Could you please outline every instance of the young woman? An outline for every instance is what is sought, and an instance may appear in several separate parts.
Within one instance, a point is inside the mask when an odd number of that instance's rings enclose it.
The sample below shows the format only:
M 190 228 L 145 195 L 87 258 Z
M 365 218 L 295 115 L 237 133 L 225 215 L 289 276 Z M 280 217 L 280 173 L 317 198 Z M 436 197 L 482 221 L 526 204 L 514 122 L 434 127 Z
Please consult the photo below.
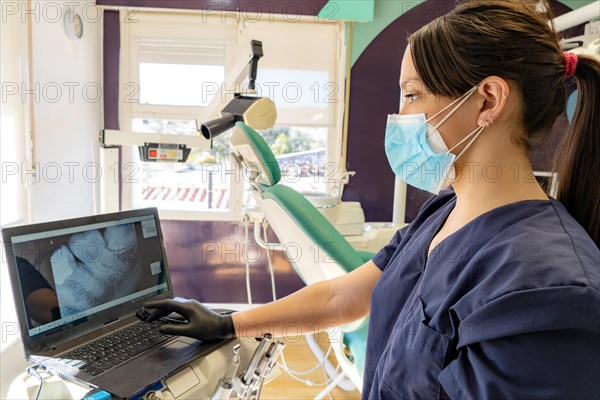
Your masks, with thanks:
M 565 399 L 600 398 L 600 289 L 600 64 L 592 58 L 562 52 L 546 17 L 536 13 L 536 4 L 503 0 L 475 0 L 466 2 L 411 35 L 403 60 L 400 81 L 403 101 L 398 115 L 389 116 L 386 134 L 386 151 L 393 170 L 409 184 L 437 193 L 444 181 L 451 181 L 453 190 L 443 191 L 423 206 L 416 220 L 402 230 L 372 260 L 346 276 L 315 284 L 276 302 L 226 317 L 215 315 L 193 300 L 171 300 L 147 305 L 156 309 L 153 319 L 175 310 L 189 319 L 187 326 L 163 328 L 169 332 L 202 338 L 255 336 L 257 324 L 278 336 L 286 324 L 295 323 L 306 332 L 330 322 L 343 324 L 371 314 L 363 392 L 363 399 L 446 398 L 461 399 L 550 398 Z M 533 139 L 546 135 L 565 107 L 565 81 L 576 81 L 580 99 L 556 161 L 560 187 L 556 200 L 548 197 L 533 177 L 528 153 Z

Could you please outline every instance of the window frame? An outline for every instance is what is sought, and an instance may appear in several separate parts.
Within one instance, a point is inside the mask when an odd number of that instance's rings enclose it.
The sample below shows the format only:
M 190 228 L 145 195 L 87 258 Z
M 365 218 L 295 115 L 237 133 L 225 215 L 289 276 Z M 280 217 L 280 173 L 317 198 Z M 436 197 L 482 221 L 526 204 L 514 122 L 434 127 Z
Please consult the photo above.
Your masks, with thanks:
M 193 43 L 191 38 L 208 42 L 216 38 L 197 39 L 199 34 L 192 28 L 198 25 L 199 13 L 192 11 L 182 13 L 151 11 L 135 14 L 137 19 L 147 20 L 152 26 L 141 27 L 121 22 L 121 38 L 119 114 L 120 125 L 122 130 L 132 131 L 132 122 L 135 118 L 197 120 L 205 107 L 142 104 L 125 101 L 132 90 L 140 90 L 139 66 L 142 61 L 140 55 L 140 42 L 153 39 L 168 31 L 168 39 L 171 43 L 179 37 L 182 43 Z M 334 75 L 331 80 L 338 85 L 337 100 L 334 106 L 332 120 L 329 125 L 318 125 L 328 128 L 327 147 L 327 163 L 334 163 L 341 175 L 346 167 L 340 165 L 342 155 L 343 121 L 345 100 L 344 79 L 346 69 L 345 40 L 345 24 L 339 21 L 318 21 L 319 24 L 336 24 L 334 39 L 336 48 L 335 65 L 330 66 Z M 233 175 L 230 184 L 230 205 L 228 211 L 199 211 L 158 209 L 162 219 L 180 220 L 240 221 L 243 216 L 243 203 L 244 181 L 235 182 Z M 237 61 L 235 54 L 244 46 L 246 22 L 236 13 L 226 13 L 220 16 L 201 16 L 202 20 L 212 24 L 225 24 L 227 28 L 222 26 L 222 33 L 228 28 L 235 32 L 235 41 L 231 40 L 231 34 L 225 32 L 225 38 L 222 42 L 225 48 L 225 77 Z M 121 203 L 123 209 L 134 208 L 134 184 L 124 182 L 121 188 Z M 137 149 L 124 147 L 121 156 L 121 166 L 137 162 Z M 286 19 L 282 16 L 275 15 L 263 22 L 272 26 L 274 22 L 285 23 Z M 312 17 L 299 17 L 298 23 L 317 23 Z M 332 182 L 326 182 L 326 189 L 329 193 L 336 184 Z M 147 36 L 138 38 L 135 29 L 142 32 Z M 120 21 L 129 21 L 125 15 Z M 295 126 L 288 124 L 276 124 L 280 126 Z M 229 168 L 235 168 L 232 163 Z M 261 65 L 259 61 L 259 74 Z

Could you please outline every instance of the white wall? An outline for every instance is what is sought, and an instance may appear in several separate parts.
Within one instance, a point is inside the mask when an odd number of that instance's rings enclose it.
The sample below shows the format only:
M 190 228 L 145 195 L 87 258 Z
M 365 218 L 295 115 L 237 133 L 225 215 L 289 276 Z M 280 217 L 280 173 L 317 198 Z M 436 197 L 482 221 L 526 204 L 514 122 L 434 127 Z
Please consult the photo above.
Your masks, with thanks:
M 101 21 L 97 20 L 93 8 L 88 7 L 84 19 L 84 36 L 78 40 L 69 39 L 65 32 L 63 15 L 69 3 L 81 12 L 91 0 L 77 2 L 61 1 L 35 1 L 30 15 L 26 11 L 26 2 L 0 0 L 2 96 L 1 110 L 2 159 L 3 173 L 0 191 L 4 214 L 11 216 L 15 211 L 26 222 L 39 222 L 85 215 L 93 213 L 93 165 L 92 146 L 102 125 L 102 97 L 94 92 L 101 87 Z M 13 340 L 18 336 L 11 332 L 16 322 L 6 273 L 4 255 L 2 262 L 1 302 L 2 342 L 0 358 L 0 399 L 6 398 L 10 383 L 26 366 L 21 343 Z M 35 128 L 35 161 L 38 167 L 35 177 L 29 174 L 23 160 L 28 159 L 28 127 L 32 121 Z M 32 20 L 32 61 L 33 83 L 29 82 L 27 71 L 27 20 Z M 16 175 L 6 176 L 4 167 L 9 163 L 18 165 L 20 169 Z M 34 119 L 29 120 L 29 100 L 34 104 Z M 30 201 L 30 208 L 26 206 L 26 194 Z M 15 188 L 22 189 L 21 193 L 15 194 Z M 86 94 L 83 89 L 87 84 L 89 90 Z M 19 89 L 14 93 L 15 83 Z M 82 175 L 87 170 L 89 176 Z
M 18 171 L 19 167 L 25 159 L 25 118 L 26 114 L 25 105 L 20 99 L 18 95 L 9 96 L 8 92 L 14 91 L 16 86 L 22 79 L 23 72 L 22 63 L 23 58 L 22 45 L 22 40 L 26 38 L 26 31 L 17 19 L 3 19 L 5 15 L 3 11 L 0 27 L 0 78 L 2 83 L 1 90 L 2 97 L 0 105 L 0 160 L 2 168 L 2 178 L 0 182 L 0 225 L 27 221 L 26 193 L 26 187 L 20 178 Z M 5 399 L 10 384 L 15 375 L 14 371 L 23 371 L 26 365 L 21 344 L 16 342 L 17 335 L 16 320 L 11 301 L 12 297 L 3 250 L 0 250 L 1 255 L 0 264 L 0 353 L 0 398 Z
M 32 38 L 33 42 L 33 79 L 40 94 L 35 105 L 35 161 L 39 163 L 37 172 L 31 187 L 31 221 L 36 222 L 80 216 L 93 213 L 93 188 L 97 170 L 93 164 L 92 149 L 102 125 L 101 114 L 102 107 L 101 56 L 101 22 L 96 20 L 93 8 L 84 8 L 86 2 L 79 2 L 74 11 L 82 12 L 84 31 L 82 39 L 70 39 L 65 32 L 63 18 L 58 21 L 54 18 L 55 13 L 47 4 L 61 4 L 64 12 L 69 7 L 63 3 L 78 3 L 68 1 L 52 2 L 38 1 L 41 18 L 33 24 Z

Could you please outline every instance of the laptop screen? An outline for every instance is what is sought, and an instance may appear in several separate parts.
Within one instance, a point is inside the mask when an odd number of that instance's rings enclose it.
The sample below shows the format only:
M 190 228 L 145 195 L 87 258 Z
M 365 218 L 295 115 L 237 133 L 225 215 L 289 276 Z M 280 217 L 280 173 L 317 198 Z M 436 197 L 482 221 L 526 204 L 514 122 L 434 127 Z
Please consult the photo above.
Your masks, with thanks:
M 45 229 L 21 229 L 15 228 L 10 238 L 12 253 L 7 247 L 7 255 L 15 260 L 9 260 L 13 284 L 16 301 L 21 300 L 19 310 L 26 315 L 21 316 L 21 330 L 27 329 L 29 338 L 33 339 L 39 335 L 47 335 L 65 328 L 83 323 L 111 309 L 119 309 L 121 315 L 126 308 L 137 309 L 141 301 L 169 291 L 168 279 L 159 223 L 155 209 L 147 209 L 146 212 L 126 212 L 73 220 L 72 225 L 66 220 L 58 226 L 52 223 L 40 224 Z

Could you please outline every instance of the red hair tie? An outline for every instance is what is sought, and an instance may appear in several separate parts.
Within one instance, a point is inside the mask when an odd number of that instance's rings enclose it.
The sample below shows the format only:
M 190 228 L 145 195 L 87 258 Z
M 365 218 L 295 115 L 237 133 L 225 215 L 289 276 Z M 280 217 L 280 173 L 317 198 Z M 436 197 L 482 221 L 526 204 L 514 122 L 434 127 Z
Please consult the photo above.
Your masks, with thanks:
M 576 54 L 571 52 L 563 52 L 564 59 L 565 63 L 565 67 L 564 78 L 569 78 L 573 76 L 576 70 L 578 59 L 578 58 Z

